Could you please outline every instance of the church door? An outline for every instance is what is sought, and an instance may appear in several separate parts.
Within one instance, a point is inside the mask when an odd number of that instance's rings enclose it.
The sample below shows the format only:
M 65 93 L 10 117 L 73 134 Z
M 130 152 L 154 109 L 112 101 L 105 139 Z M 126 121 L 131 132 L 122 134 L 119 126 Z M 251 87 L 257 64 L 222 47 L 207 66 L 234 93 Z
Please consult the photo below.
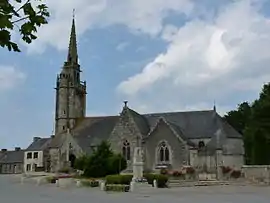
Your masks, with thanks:
M 74 168 L 76 159 L 76 156 L 74 154 L 70 154 L 69 157 L 70 164 L 71 168 Z

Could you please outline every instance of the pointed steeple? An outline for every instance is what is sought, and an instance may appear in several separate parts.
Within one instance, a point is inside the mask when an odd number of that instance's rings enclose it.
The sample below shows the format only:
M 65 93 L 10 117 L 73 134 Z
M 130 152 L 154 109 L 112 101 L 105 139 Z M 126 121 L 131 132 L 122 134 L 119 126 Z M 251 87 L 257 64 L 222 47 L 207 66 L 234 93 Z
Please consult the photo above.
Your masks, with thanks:
M 214 99 L 214 104 L 213 109 L 216 113 L 216 104 Z
M 78 63 L 77 45 L 76 37 L 75 20 L 75 9 L 73 9 L 73 14 L 72 25 L 70 37 L 69 46 L 68 51 L 67 62 L 74 63 L 74 64 Z

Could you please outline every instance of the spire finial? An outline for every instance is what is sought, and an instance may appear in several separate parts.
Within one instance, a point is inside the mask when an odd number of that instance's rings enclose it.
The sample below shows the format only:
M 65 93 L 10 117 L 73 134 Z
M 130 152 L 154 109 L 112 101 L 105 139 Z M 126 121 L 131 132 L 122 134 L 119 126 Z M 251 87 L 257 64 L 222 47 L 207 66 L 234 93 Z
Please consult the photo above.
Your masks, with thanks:
M 128 101 L 124 101 L 124 107 L 128 107 L 127 106 Z
M 75 19 L 75 9 L 73 9 L 73 19 Z
M 216 113 L 216 103 L 214 99 L 214 104 L 213 109 Z
M 75 63 L 74 64 L 78 63 L 77 46 L 76 37 L 75 20 L 75 9 L 73 9 L 73 15 L 71 31 L 70 35 L 70 39 L 68 53 L 67 61 L 71 63 Z

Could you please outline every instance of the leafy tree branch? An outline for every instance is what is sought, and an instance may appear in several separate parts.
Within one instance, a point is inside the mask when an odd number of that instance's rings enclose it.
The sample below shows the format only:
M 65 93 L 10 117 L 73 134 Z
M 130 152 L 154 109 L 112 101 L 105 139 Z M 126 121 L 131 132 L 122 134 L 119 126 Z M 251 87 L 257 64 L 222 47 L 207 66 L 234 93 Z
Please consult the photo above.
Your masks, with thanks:
M 37 28 L 49 22 L 47 20 L 50 15 L 46 4 L 42 3 L 42 0 L 25 0 L 27 1 L 19 0 L 12 0 L 12 4 L 10 0 L 1 0 L 0 3 L 0 47 L 6 48 L 10 51 L 21 52 L 18 46 L 12 39 L 13 30 L 18 31 L 22 39 L 22 40 L 29 44 L 34 40 L 37 39 L 36 32 L 37 34 Z

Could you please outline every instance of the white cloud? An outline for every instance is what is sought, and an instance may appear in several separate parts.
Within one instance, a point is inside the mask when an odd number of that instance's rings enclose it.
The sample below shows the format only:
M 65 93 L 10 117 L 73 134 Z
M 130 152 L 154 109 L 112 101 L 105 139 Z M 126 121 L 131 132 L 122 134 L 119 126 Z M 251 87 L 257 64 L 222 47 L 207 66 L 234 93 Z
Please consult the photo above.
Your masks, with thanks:
M 118 90 L 122 93 L 129 96 L 139 107 L 142 102 L 147 108 L 154 104 L 155 108 L 161 110 L 166 109 L 170 109 L 171 105 L 174 109 L 185 109 L 189 106 L 201 106 L 200 103 L 211 103 L 215 99 L 227 106 L 235 97 L 244 92 L 246 93 L 242 100 L 248 99 L 250 93 L 256 96 L 261 87 L 263 82 L 269 81 L 270 69 L 268 68 L 270 63 L 270 19 L 260 13 L 259 5 L 260 1 L 244 0 L 240 1 L 235 1 L 219 11 L 215 19 L 209 20 L 201 20 L 195 19 L 190 21 L 176 30 L 174 26 L 165 27 L 162 36 L 169 44 L 166 51 L 160 54 L 151 62 L 144 67 L 141 72 L 128 78 L 118 86 Z
M 17 69 L 13 66 L 10 66 L 0 65 L 0 92 L 4 91 L 9 90 L 20 84 L 25 80 L 26 76 L 24 73 Z
M 117 51 L 121 51 L 125 50 L 125 48 L 130 44 L 127 42 L 123 42 L 119 44 L 118 44 L 116 48 Z
M 190 0 L 147 0 L 149 1 L 141 0 L 76 0 L 77 1 L 71 0 L 44 0 L 44 1 L 50 9 L 52 16 L 48 24 L 40 29 L 38 33 L 38 40 L 27 46 L 30 53 L 36 52 L 41 53 L 46 49 L 47 45 L 53 46 L 61 50 L 66 49 L 68 42 L 68 36 L 70 32 L 72 9 L 76 9 L 76 20 L 78 35 L 83 34 L 84 32 L 92 27 L 100 27 L 118 24 L 126 25 L 132 31 L 145 33 L 154 36 L 158 34 L 162 29 L 162 22 L 168 15 L 170 11 L 176 11 L 187 15 L 192 11 L 193 5 Z

